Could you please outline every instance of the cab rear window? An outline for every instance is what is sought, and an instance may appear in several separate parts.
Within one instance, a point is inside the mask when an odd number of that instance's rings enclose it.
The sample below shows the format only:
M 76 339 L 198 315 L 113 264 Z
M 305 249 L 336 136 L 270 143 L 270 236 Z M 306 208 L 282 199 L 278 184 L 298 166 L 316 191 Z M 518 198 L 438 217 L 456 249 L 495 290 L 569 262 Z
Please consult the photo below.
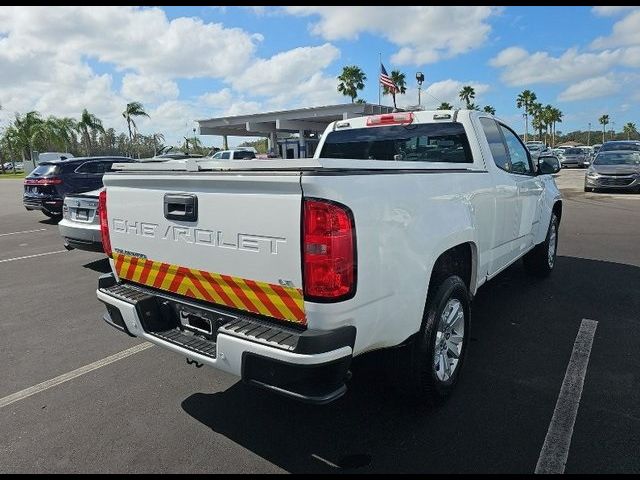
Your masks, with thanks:
M 448 123 L 440 123 L 409 125 L 398 125 L 352 129 L 332 132 L 327 135 L 319 157 L 325 158 L 338 158 L 364 160 L 438 162 L 455 163 L 474 163 L 467 136 L 461 123 Z

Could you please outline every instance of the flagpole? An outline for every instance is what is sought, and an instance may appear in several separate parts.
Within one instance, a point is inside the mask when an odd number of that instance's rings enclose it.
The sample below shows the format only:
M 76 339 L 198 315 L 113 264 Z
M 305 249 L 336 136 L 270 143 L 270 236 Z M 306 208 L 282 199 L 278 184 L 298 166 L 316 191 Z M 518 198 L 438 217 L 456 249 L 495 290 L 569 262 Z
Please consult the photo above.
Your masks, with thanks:
M 379 52 L 379 60 L 378 73 L 377 78 L 378 76 L 379 96 L 379 106 L 381 106 L 381 89 L 380 76 L 381 60 L 381 52 Z

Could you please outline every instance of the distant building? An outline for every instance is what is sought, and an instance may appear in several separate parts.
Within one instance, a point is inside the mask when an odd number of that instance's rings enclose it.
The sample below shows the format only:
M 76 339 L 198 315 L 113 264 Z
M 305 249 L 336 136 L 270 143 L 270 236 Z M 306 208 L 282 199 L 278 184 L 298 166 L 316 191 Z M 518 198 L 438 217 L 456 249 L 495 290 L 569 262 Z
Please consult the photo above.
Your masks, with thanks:
M 321 135 L 329 124 L 334 121 L 369 115 L 388 113 L 392 113 L 393 107 L 364 103 L 350 103 L 333 105 L 226 117 L 198 120 L 200 135 L 219 135 L 223 137 L 224 149 L 228 148 L 227 136 L 267 137 L 269 141 L 269 151 L 283 158 L 299 158 L 312 157 L 318 144 Z

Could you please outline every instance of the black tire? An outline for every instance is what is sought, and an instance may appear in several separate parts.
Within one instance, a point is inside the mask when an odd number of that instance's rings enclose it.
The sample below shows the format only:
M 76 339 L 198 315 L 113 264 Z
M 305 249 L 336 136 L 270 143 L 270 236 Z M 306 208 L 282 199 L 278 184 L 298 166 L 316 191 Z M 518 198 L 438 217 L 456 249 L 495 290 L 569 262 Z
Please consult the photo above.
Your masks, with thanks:
M 593 188 L 585 186 L 584 188 L 584 192 L 593 192 Z
M 528 253 L 524 256 L 523 260 L 524 266 L 528 273 L 540 277 L 546 277 L 552 272 L 556 262 L 557 246 L 559 223 L 557 215 L 552 212 L 551 220 L 548 229 L 545 241 L 535 247 Z M 552 258 L 549 257 L 550 244 L 552 236 L 552 232 L 555 228 L 555 239 Z
M 437 281 L 430 288 L 420 330 L 411 344 L 406 347 L 403 360 L 400 365 L 403 382 L 403 390 L 412 402 L 432 404 L 438 404 L 445 400 L 452 392 L 459 378 L 463 365 L 469 337 L 470 303 L 470 296 L 466 285 L 461 278 L 455 275 L 449 275 Z M 438 330 L 443 313 L 450 303 L 457 300 L 464 315 L 463 323 L 464 327 L 463 337 L 457 363 L 451 366 L 453 370 L 449 378 L 443 380 L 437 375 L 441 370 L 440 366 L 434 364 L 437 346 Z

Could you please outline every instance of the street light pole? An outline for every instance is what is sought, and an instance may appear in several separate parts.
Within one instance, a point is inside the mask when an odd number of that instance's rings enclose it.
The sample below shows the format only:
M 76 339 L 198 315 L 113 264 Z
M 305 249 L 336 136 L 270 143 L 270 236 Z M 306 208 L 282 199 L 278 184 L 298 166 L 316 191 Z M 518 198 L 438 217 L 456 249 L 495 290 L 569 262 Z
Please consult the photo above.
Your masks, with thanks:
M 418 85 L 418 107 L 421 108 L 421 86 L 424 81 L 425 78 L 423 73 L 421 72 L 417 72 L 416 74 L 416 78 Z
M 588 146 L 590 146 L 590 140 L 591 126 L 591 122 L 589 122 L 588 125 Z

